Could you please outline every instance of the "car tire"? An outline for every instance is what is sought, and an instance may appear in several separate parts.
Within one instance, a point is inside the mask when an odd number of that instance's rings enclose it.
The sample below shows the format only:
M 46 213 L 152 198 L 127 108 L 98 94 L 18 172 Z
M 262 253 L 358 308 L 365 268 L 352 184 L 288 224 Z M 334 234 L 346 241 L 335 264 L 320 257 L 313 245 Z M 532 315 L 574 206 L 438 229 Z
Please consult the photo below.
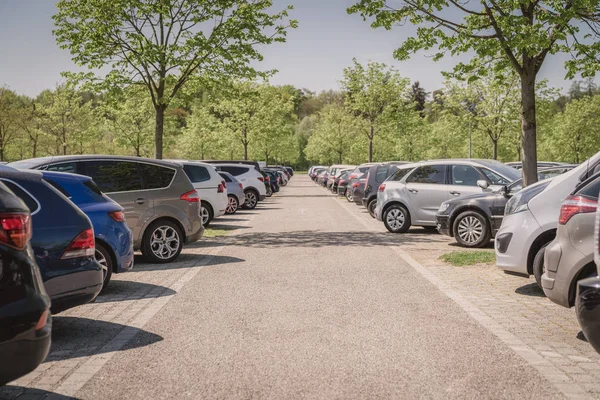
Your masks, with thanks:
M 542 287 L 541 279 L 543 274 L 544 264 L 544 257 L 545 249 L 550 243 L 550 241 L 541 247 L 537 252 L 533 262 L 533 274 L 537 284 L 540 289 L 544 289 Z
M 453 226 L 453 232 L 455 239 L 460 246 L 468 248 L 480 248 L 486 246 L 489 242 L 491 238 L 491 234 L 489 224 L 485 216 L 476 211 L 465 211 L 456 217 Z
M 348 202 L 352 202 L 353 200 L 352 191 L 348 189 L 347 188 L 345 195 L 346 199 Z
M 367 209 L 369 213 L 372 218 L 376 218 L 375 210 L 377 203 L 376 199 L 374 199 L 370 201 L 367 206 Z
M 383 216 L 383 221 L 386 228 L 389 232 L 394 233 L 404 233 L 408 231 L 411 225 L 411 220 L 410 215 L 407 209 L 403 206 L 399 204 L 393 204 L 384 211 Z
M 97 242 L 95 244 L 95 257 L 97 261 L 101 266 L 103 271 L 104 280 L 103 281 L 102 291 L 104 291 L 108 285 L 111 279 L 114 267 L 113 260 L 111 256 L 111 252 L 102 244 Z
M 234 195 L 228 195 L 228 203 L 226 209 L 226 214 L 231 215 L 231 214 L 235 214 L 239 206 L 238 198 Z
M 272 187 L 268 187 L 267 189 L 266 187 L 266 195 L 267 197 L 271 197 L 273 193 L 272 189 L 270 188 Z
M 178 257 L 182 250 L 185 239 L 181 230 L 175 223 L 168 220 L 158 220 L 150 224 L 144 233 L 141 249 L 143 255 L 146 260 L 151 263 L 167 263 L 172 261 Z
M 245 192 L 245 200 L 244 204 L 242 208 L 251 210 L 257 207 L 259 197 L 258 193 L 254 190 L 250 189 Z
M 202 200 L 201 205 L 202 227 L 207 228 L 213 219 L 214 217 L 214 212 L 212 208 L 209 203 L 203 201 Z

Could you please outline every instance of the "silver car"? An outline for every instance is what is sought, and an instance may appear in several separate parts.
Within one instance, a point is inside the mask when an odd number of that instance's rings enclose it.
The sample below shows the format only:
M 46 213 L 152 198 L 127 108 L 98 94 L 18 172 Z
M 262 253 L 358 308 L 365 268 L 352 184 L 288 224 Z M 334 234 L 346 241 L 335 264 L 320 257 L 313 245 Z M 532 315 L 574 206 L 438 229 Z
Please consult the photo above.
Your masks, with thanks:
M 124 208 L 127 223 L 133 234 L 134 250 L 140 250 L 149 262 L 164 263 L 172 261 L 178 257 L 185 243 L 195 242 L 202 237 L 204 230 L 200 213 L 199 195 L 184 172 L 181 164 L 170 162 L 134 157 L 95 155 L 74 155 L 37 158 L 10 163 L 11 167 L 22 169 L 33 169 L 75 173 L 92 177 L 100 189 Z
M 383 221 L 388 231 L 395 233 L 405 233 L 412 226 L 421 226 L 431 229 L 436 229 L 436 216 L 441 204 L 450 199 L 482 192 L 483 188 L 493 185 L 506 185 L 520 178 L 520 171 L 493 160 L 459 159 L 445 159 L 402 165 L 400 169 L 386 180 L 378 189 L 377 204 L 375 211 L 378 220 Z
M 594 261 L 594 238 L 595 216 L 600 188 L 600 175 L 594 175 L 582 184 L 568 197 L 562 202 L 556 238 L 545 248 L 543 259 L 543 274 L 541 278 L 541 285 L 547 297 L 554 302 L 565 307 L 572 307 L 575 303 L 577 281 L 598 275 Z M 534 259 L 534 264 L 539 261 Z
M 244 190 L 243 185 L 239 180 L 229 173 L 224 171 L 220 171 L 219 173 L 221 177 L 225 180 L 226 184 L 227 191 L 228 197 L 228 203 L 226 209 L 226 214 L 234 214 L 237 210 L 239 208 L 240 204 L 244 204 L 245 198 Z

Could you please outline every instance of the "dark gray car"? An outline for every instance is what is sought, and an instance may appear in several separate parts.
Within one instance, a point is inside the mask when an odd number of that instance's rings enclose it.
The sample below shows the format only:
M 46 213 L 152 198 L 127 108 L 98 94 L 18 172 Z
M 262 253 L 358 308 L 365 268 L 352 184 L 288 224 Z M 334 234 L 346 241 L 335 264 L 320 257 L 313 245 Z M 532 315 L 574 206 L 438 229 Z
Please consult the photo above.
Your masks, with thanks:
M 204 230 L 201 221 L 199 196 L 184 172 L 182 166 L 178 163 L 135 157 L 96 155 L 76 155 L 72 156 L 45 157 L 20 161 L 9 164 L 15 168 L 44 170 L 75 173 L 92 177 L 101 190 L 124 208 L 128 225 L 133 232 L 134 250 L 140 250 L 149 262 L 162 263 L 173 261 L 180 253 L 184 244 L 196 241 L 202 237 Z

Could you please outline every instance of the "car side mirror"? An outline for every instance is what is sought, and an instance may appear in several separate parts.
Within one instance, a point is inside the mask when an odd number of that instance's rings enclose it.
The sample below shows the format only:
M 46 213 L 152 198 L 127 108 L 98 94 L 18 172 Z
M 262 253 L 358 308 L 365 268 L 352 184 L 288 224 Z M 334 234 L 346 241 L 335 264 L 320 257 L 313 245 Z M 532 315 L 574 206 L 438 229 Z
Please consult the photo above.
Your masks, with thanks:
M 478 180 L 476 185 L 483 189 L 487 189 L 489 185 L 487 181 L 485 180 Z

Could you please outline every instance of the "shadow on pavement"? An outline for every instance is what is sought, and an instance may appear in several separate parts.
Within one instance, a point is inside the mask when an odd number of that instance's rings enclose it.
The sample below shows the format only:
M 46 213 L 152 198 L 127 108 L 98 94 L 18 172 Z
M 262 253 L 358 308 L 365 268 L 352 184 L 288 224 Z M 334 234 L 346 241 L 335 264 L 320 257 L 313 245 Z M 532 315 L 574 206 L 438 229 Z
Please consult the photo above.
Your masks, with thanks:
M 118 348 L 113 340 L 119 338 L 130 338 L 127 348 L 143 347 L 163 340 L 163 337 L 138 328 L 117 323 L 79 317 L 59 316 L 53 316 L 52 337 L 52 349 L 45 362 L 92 356 L 93 355 L 125 350 L 125 347 Z M 140 333 L 150 336 L 151 340 L 146 340 L 143 344 L 132 339 Z
M 168 296 L 176 294 L 176 292 L 169 288 L 162 286 L 147 283 L 121 280 L 112 280 L 109 284 L 96 300 L 96 303 L 104 303 L 121 301 L 126 300 L 130 300 L 135 297 L 144 298 L 155 298 Z M 132 272 L 136 271 L 135 267 Z
M 73 397 L 66 396 L 51 392 L 45 390 L 25 387 L 8 385 L 9 386 L 0 387 L 0 399 L 4 400 L 13 399 L 34 399 L 63 400 L 77 400 L 77 398 Z
M 209 225 L 208 229 L 229 230 L 245 229 L 249 229 L 251 227 L 247 226 L 243 226 L 235 225 L 223 224 L 213 223 Z M 220 222 L 222 221 L 217 221 Z
M 515 293 L 527 296 L 536 297 L 545 297 L 545 295 L 542 289 L 541 290 L 537 284 L 538 283 L 531 283 L 520 287 L 515 290 Z
M 179 257 L 176 262 L 161 264 L 150 264 L 146 263 L 142 264 L 137 264 L 131 272 L 176 270 L 177 269 L 192 268 L 225 264 L 244 262 L 245 260 L 237 257 L 221 256 L 215 255 L 213 256 L 201 254 L 196 254 L 182 253 Z M 212 241 L 211 246 L 219 246 L 225 243 L 213 242 Z M 208 247 L 206 242 L 201 246 L 196 247 Z
M 242 233 L 231 237 L 227 237 L 227 241 L 205 242 L 202 247 L 218 246 L 226 243 L 235 246 L 258 248 L 308 247 L 315 248 L 330 246 L 341 247 L 363 246 L 370 247 L 383 247 L 404 244 L 429 243 L 439 240 L 446 241 L 443 236 L 436 234 L 431 234 L 421 229 L 416 229 L 412 235 L 402 234 L 393 234 L 386 232 L 365 232 L 359 231 L 347 232 L 298 231 L 270 233 L 261 232 L 253 233 Z

